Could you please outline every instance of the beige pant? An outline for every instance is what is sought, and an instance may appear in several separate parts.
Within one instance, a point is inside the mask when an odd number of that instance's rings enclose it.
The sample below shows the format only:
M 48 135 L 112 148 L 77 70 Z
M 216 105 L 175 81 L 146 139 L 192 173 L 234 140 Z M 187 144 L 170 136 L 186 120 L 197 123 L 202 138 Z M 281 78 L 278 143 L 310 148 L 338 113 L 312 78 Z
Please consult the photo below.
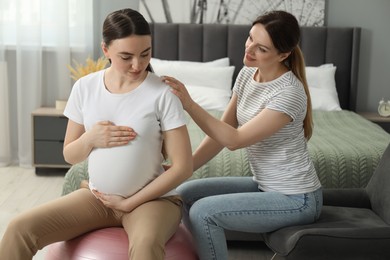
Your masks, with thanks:
M 38 250 L 53 242 L 68 240 L 92 230 L 108 227 L 123 226 L 129 237 L 129 259 L 146 260 L 164 259 L 165 251 L 165 244 L 177 229 L 181 219 L 181 201 L 179 196 L 174 196 L 157 199 L 143 204 L 129 213 L 125 213 L 107 208 L 98 200 L 94 196 L 88 189 L 83 188 L 21 214 L 10 222 L 0 244 L 0 260 L 23 260 L 32 259 Z

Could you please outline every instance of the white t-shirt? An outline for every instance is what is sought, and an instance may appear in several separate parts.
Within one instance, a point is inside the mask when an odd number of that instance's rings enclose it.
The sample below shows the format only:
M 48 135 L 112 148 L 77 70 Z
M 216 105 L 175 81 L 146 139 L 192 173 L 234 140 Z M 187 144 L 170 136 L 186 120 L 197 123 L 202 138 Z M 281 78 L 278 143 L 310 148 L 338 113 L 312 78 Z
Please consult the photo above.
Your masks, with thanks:
M 73 87 L 64 113 L 70 120 L 83 125 L 87 131 L 98 122 L 107 120 L 112 122 L 116 125 L 130 126 L 137 134 L 136 138 L 126 145 L 109 148 L 94 148 L 88 157 L 88 168 L 91 188 L 103 193 L 120 195 L 124 197 L 129 197 L 154 179 L 164 171 L 161 164 L 163 160 L 161 152 L 162 144 L 162 132 L 185 125 L 186 121 L 181 102 L 170 90 L 169 86 L 165 85 L 155 74 L 149 72 L 144 82 L 131 92 L 120 94 L 112 94 L 104 87 L 104 70 L 88 75 L 78 80 Z M 177 193 L 173 190 L 165 195 L 166 196 Z
M 306 115 L 307 100 L 303 85 L 291 71 L 287 72 L 278 78 L 272 81 L 264 83 L 256 82 L 253 78 L 257 68 L 252 68 L 244 67 L 240 72 L 238 76 L 233 90 L 237 97 L 237 118 L 240 126 L 249 121 L 258 114 L 265 108 L 285 113 L 291 117 L 293 120 L 271 136 L 259 142 L 247 147 L 248 157 L 254 180 L 258 183 L 259 190 L 268 191 L 277 191 L 286 194 L 295 194 L 309 192 L 316 190 L 321 187 L 321 185 L 307 148 L 307 142 L 304 136 L 303 122 Z

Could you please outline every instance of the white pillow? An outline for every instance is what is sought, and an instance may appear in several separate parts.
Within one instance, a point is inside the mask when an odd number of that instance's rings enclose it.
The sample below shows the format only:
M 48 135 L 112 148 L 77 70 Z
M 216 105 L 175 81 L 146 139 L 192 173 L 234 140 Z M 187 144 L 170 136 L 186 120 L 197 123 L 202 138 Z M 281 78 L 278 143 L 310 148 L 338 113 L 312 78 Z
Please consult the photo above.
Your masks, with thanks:
M 154 66 L 154 71 L 157 75 L 162 76 L 164 75 L 173 77 L 177 79 L 186 85 L 195 85 L 226 90 L 230 90 L 232 86 L 233 75 L 234 71 L 234 66 L 224 67 L 197 66 L 178 66 L 174 68 L 160 64 L 161 65 Z
M 176 66 L 199 66 L 197 65 L 205 66 L 213 66 L 226 67 L 230 65 L 229 59 L 230 58 L 227 57 L 219 59 L 213 61 L 205 62 L 186 61 L 172 60 L 164 60 L 155 58 L 151 58 L 150 64 L 151 62 L 152 67 L 159 65 Z
M 306 66 L 306 74 L 307 80 L 312 102 L 312 110 L 333 111 L 337 111 L 341 109 L 336 88 L 335 75 L 336 67 L 332 64 L 324 64 L 318 67 L 314 67 Z
M 194 101 L 206 110 L 215 110 L 224 111 L 226 107 L 230 100 L 232 93 L 231 89 L 228 90 L 196 85 L 186 85 L 187 90 Z
M 231 97 L 232 91 L 232 81 L 234 70 L 234 66 L 229 66 L 229 58 L 227 57 L 208 62 L 179 61 L 175 60 L 162 60 L 154 58 L 151 59 L 151 64 L 154 71 L 157 75 L 161 76 L 165 75 L 174 77 L 186 85 L 187 89 L 193 100 L 206 110 L 219 110 L 223 111 L 226 107 Z

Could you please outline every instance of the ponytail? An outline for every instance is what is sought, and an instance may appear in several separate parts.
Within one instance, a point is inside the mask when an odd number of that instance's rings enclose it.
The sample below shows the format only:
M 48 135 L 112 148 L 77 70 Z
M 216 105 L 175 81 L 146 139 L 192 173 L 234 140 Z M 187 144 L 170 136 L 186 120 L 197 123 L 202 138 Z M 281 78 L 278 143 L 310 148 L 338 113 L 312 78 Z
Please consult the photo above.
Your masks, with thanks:
M 310 94 L 306 77 L 305 64 L 302 52 L 298 44 L 292 51 L 287 60 L 287 65 L 295 75 L 302 83 L 307 97 L 307 106 L 306 115 L 303 122 L 304 134 L 306 139 L 308 140 L 311 138 L 313 130 L 312 107 Z

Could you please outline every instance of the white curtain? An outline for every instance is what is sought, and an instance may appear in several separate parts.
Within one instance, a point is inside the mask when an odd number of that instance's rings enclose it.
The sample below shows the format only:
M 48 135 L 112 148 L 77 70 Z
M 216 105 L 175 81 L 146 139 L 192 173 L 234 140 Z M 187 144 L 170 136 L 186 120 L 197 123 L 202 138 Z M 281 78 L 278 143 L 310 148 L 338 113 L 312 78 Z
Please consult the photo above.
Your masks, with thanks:
M 8 92 L 8 86 L 7 63 L 4 61 L 0 61 L 0 167 L 5 166 L 11 161 L 11 152 L 10 143 L 9 136 L 10 138 L 9 119 L 9 115 Z
M 31 112 L 35 109 L 42 106 L 54 106 L 56 100 L 67 100 L 71 89 L 72 83 L 67 66 L 75 56 L 86 57 L 93 52 L 92 18 L 93 8 L 93 0 L 0 0 L 0 119 L 0 166 L 12 164 L 28 167 L 32 166 L 32 133 Z

